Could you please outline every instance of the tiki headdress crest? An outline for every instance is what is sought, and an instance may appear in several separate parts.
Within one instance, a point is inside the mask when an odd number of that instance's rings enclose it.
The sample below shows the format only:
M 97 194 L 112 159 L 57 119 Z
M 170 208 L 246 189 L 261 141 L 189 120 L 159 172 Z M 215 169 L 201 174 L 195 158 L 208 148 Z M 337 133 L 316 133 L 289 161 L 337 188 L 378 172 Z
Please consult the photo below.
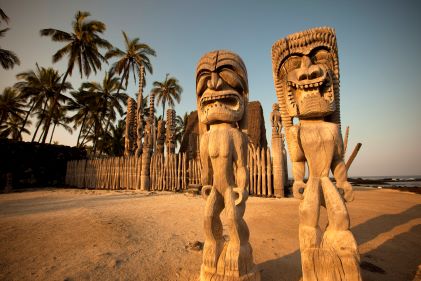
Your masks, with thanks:
M 282 117 L 282 123 L 286 130 L 287 140 L 289 148 L 296 145 L 288 134 L 289 129 L 293 124 L 293 118 L 296 117 L 302 119 L 318 119 L 322 118 L 324 121 L 336 123 L 340 126 L 340 107 L 339 103 L 340 99 L 339 88 L 339 64 L 335 29 L 327 27 L 319 27 L 292 34 L 284 38 L 277 41 L 272 47 L 272 56 L 273 76 L 279 105 Z
M 328 27 L 321 27 L 306 30 L 302 32 L 295 33 L 277 41 L 272 48 L 273 77 L 275 82 L 275 86 L 285 128 L 292 126 L 292 118 L 296 117 L 301 118 L 318 118 L 322 117 L 327 121 L 333 122 L 340 125 L 339 94 L 339 65 L 335 30 Z
M 230 51 L 224 50 L 217 50 L 205 54 L 200 60 L 197 66 L 196 73 L 196 89 L 198 109 L 198 114 L 200 123 L 207 125 L 217 122 L 224 122 L 237 123 L 241 130 L 246 130 L 247 125 L 246 123 L 247 117 L 246 117 L 248 97 L 248 85 L 246 68 L 241 58 L 236 54 Z

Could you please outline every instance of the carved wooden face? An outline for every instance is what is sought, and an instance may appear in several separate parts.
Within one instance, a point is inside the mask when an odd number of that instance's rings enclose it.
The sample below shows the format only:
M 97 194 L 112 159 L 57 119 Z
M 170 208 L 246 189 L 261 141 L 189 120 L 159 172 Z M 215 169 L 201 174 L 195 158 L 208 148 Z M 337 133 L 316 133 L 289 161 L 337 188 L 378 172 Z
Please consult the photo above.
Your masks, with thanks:
M 245 70 L 239 69 L 239 63 L 235 60 L 239 57 L 225 51 L 215 51 L 205 55 L 199 63 L 196 78 L 196 90 L 198 102 L 198 109 L 199 119 L 202 123 L 211 124 L 221 122 L 227 122 L 232 123 L 240 121 L 244 115 L 245 107 L 245 103 L 247 100 L 247 82 L 244 80 Z M 200 63 L 206 59 L 205 63 Z
M 285 58 L 281 66 L 281 78 L 286 84 L 287 91 L 285 96 L 287 108 L 290 116 L 296 116 L 302 118 L 313 118 L 324 117 L 334 112 L 336 108 L 335 103 L 335 98 L 333 84 L 334 59 L 331 53 L 325 48 L 309 48 L 300 53 L 293 53 Z

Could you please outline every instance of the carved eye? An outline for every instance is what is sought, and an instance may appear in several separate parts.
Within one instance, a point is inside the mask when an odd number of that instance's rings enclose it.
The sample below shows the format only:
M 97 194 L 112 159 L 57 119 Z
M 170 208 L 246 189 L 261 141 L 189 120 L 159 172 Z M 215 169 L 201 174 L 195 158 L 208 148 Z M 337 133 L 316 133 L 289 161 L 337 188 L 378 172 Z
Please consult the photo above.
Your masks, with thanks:
M 316 53 L 312 56 L 312 60 L 314 64 L 325 64 L 329 62 L 331 58 L 331 57 L 330 53 L 326 50 L 321 49 L 321 50 L 316 51 Z
M 297 56 L 290 56 L 285 62 L 284 64 L 285 68 L 289 71 L 291 71 L 295 69 L 300 68 L 301 62 L 301 57 Z
M 225 67 L 219 70 L 219 76 L 232 88 L 236 90 L 241 93 L 244 89 L 244 86 L 241 79 L 237 73 L 232 69 L 227 67 Z
M 209 80 L 211 76 L 210 72 L 205 70 L 198 73 L 200 74 L 197 75 L 196 92 L 199 97 L 201 96 L 206 89 L 207 87 L 207 83 Z

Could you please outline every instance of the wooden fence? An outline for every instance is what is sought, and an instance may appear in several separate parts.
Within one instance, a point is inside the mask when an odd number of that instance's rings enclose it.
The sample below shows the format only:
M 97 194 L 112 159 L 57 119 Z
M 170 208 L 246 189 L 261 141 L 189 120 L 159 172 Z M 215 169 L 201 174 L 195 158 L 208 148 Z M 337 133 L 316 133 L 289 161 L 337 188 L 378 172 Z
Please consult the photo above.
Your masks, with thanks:
M 80 187 L 102 189 L 139 189 L 142 163 L 142 158 L 132 157 L 116 157 L 103 159 L 70 161 L 67 163 L 66 184 L 73 186 Z
M 140 189 L 141 165 L 142 159 L 135 157 L 116 157 L 104 159 L 69 161 L 67 165 L 66 184 L 73 186 L 80 187 L 103 189 Z M 171 154 L 165 158 L 163 154 L 153 154 L 151 159 L 150 168 L 150 180 L 151 186 L 150 190 L 157 190 L 178 191 L 187 189 L 189 184 L 200 184 L 201 174 L 201 167 L 199 159 L 188 160 L 186 153 L 180 154 Z M 274 185 L 271 152 L 269 148 L 257 148 L 249 144 L 248 155 L 249 181 L 249 191 L 250 195 L 269 197 L 274 196 Z
M 189 183 L 188 179 L 187 162 L 187 158 L 185 153 L 179 154 L 170 154 L 166 157 L 161 153 L 159 154 L 154 154 L 151 159 L 150 170 L 150 178 L 151 186 L 150 190 L 156 190 L 163 191 L 161 190 L 175 191 L 186 190 Z
M 250 195 L 265 196 L 272 197 L 274 194 L 273 180 L 272 171 L 272 159 L 271 155 L 270 148 L 264 148 L 254 147 L 253 145 L 249 145 L 248 154 L 249 181 L 249 191 Z

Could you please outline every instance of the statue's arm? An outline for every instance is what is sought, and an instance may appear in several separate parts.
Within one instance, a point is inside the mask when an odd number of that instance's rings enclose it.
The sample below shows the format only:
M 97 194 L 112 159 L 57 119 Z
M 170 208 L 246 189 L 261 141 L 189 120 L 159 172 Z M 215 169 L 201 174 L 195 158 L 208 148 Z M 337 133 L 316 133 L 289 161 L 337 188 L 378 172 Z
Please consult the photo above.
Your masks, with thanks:
M 206 133 L 202 135 L 200 143 L 200 156 L 202 169 L 201 176 L 201 182 L 203 186 L 210 185 L 212 185 L 212 174 L 213 174 L 211 162 L 209 155 L 208 149 L 209 145 L 209 135 L 210 134 Z
M 247 158 L 248 140 L 246 135 L 241 132 L 233 134 L 234 144 L 234 153 L 233 157 L 236 165 L 236 172 L 235 176 L 237 184 L 237 191 L 239 194 L 240 198 L 239 202 L 236 202 L 237 205 L 247 200 L 248 195 L 248 191 L 249 175 L 247 165 Z
M 306 186 L 304 182 L 305 168 L 305 158 L 304 153 L 300 145 L 299 132 L 299 125 L 295 125 L 289 128 L 288 132 L 286 131 L 289 148 L 292 165 L 292 172 L 294 180 L 293 187 L 293 194 L 295 198 L 299 199 L 303 199 L 303 191 Z
M 347 179 L 347 170 L 343 158 L 343 144 L 342 139 L 340 136 L 336 142 L 336 149 L 334 153 L 334 157 L 332 161 L 331 168 L 333 174 L 336 181 L 336 184 L 339 189 L 343 189 L 343 196 L 346 201 L 349 202 L 353 201 L 354 198 L 352 186 Z

